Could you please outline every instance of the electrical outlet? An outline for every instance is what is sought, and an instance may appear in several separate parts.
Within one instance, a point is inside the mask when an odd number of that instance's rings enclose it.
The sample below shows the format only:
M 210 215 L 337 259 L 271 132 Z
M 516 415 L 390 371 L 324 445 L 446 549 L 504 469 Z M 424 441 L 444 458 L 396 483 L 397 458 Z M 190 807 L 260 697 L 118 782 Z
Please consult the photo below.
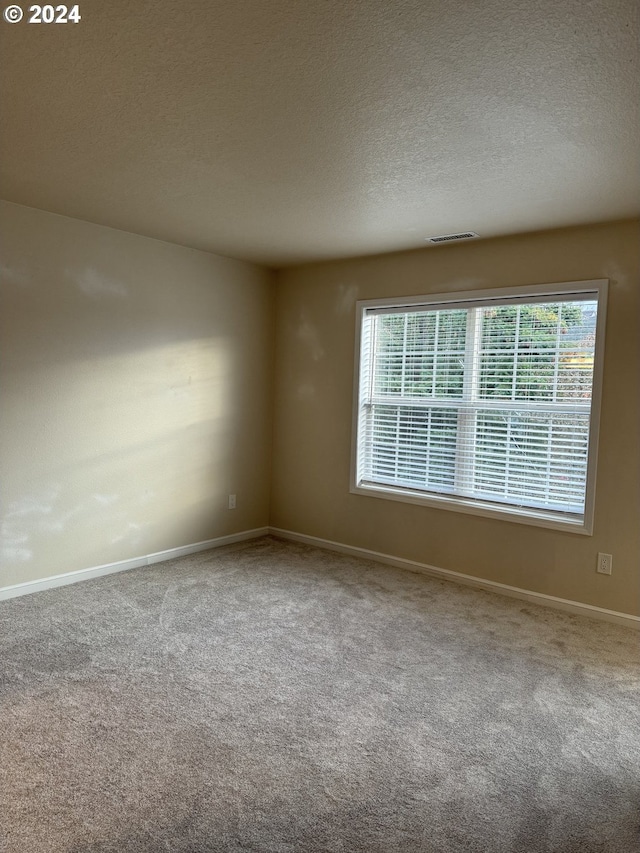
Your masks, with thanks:
M 611 575 L 612 571 L 612 555 L 604 553 L 598 553 L 597 564 L 597 572 L 604 574 Z
M 236 508 L 236 495 L 234 494 L 229 494 L 228 497 L 228 507 L 230 510 Z

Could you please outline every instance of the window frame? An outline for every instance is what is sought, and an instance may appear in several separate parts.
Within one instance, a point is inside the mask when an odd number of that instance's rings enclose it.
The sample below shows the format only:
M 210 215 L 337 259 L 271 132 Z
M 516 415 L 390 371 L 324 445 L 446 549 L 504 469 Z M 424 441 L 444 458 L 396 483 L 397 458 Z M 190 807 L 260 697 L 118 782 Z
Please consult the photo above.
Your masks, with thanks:
M 593 535 L 598 444 L 600 424 L 608 283 L 607 279 L 590 280 L 543 284 L 398 297 L 357 300 L 356 305 L 355 360 L 353 399 L 350 484 L 350 493 L 358 495 L 402 502 L 587 535 Z M 397 309 L 398 313 L 421 306 L 428 308 L 467 308 L 510 303 L 516 299 L 530 298 L 534 301 L 552 301 L 554 297 L 580 296 L 588 293 L 594 294 L 598 305 L 595 334 L 595 341 L 584 514 L 582 520 L 568 517 L 563 518 L 553 511 L 528 507 L 519 507 L 447 494 L 428 493 L 404 487 L 358 482 L 358 435 L 361 405 L 360 370 L 362 355 L 362 330 L 365 313 L 372 309 Z

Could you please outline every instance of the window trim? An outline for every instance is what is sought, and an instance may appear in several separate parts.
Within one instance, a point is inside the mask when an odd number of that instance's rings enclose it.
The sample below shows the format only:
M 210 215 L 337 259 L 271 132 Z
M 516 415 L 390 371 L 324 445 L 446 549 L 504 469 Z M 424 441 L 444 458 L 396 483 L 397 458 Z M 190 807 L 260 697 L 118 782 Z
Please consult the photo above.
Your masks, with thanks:
M 350 489 L 351 494 L 402 502 L 586 535 L 592 535 L 595 507 L 597 458 L 600 423 L 608 283 L 607 279 L 588 280 L 444 293 L 362 300 L 356 301 L 355 363 L 353 393 Z M 360 391 L 361 333 L 365 312 L 377 308 L 386 314 L 390 308 L 397 308 L 399 313 L 421 306 L 431 308 L 446 304 L 448 308 L 502 304 L 526 297 L 529 303 L 535 301 L 548 301 L 554 297 L 580 295 L 585 293 L 597 294 L 598 307 L 595 334 L 595 342 L 584 515 L 583 519 L 561 519 L 556 514 L 540 509 L 516 507 L 486 501 L 480 504 L 474 499 L 435 493 L 426 494 L 403 487 L 368 483 L 364 485 L 357 483 L 358 445 L 358 434 L 360 407 Z

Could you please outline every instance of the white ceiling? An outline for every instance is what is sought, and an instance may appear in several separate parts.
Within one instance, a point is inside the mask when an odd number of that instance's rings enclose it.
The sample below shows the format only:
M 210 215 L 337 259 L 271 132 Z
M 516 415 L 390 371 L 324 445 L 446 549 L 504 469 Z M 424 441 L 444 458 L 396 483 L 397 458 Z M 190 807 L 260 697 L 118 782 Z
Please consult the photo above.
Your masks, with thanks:
M 275 267 L 302 261 L 421 247 L 427 237 L 470 229 L 483 237 L 634 216 L 640 212 L 640 135 L 639 2 L 632 0 L 241 0 L 232 3 L 167 0 L 80 0 L 81 23 L 60 25 L 1 23 L 2 67 L 1 196 L 11 201 Z

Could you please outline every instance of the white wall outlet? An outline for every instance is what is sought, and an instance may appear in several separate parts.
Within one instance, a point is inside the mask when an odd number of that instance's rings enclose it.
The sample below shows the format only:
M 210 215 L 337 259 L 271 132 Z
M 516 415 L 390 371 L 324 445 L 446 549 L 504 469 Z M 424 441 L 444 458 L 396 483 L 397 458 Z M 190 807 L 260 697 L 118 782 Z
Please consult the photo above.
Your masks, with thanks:
M 604 553 L 598 553 L 597 562 L 597 572 L 604 574 L 611 575 L 612 571 L 612 555 Z
M 236 507 L 236 495 L 234 494 L 229 494 L 228 497 L 228 508 L 231 509 L 235 509 Z

